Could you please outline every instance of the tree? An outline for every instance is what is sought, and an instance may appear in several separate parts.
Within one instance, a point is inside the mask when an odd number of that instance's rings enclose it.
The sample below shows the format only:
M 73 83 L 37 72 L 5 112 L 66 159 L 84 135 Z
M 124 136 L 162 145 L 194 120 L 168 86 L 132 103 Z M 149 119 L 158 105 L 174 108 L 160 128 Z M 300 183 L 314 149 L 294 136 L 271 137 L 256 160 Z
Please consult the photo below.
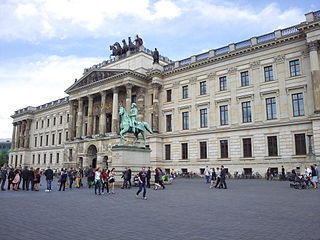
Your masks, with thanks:
M 0 166 L 6 163 L 7 163 L 9 156 L 9 154 L 7 150 L 3 149 L 2 149 L 0 153 Z

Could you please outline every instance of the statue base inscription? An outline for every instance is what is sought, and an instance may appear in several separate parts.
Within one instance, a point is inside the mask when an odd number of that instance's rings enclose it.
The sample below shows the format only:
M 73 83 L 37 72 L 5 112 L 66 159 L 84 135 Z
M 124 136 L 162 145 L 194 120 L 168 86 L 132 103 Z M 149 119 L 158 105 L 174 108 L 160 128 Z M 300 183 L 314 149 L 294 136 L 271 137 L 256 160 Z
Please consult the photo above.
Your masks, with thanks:
M 150 157 L 151 149 L 148 147 L 129 146 L 121 145 L 116 145 L 112 147 L 112 167 L 116 168 L 117 171 L 122 170 L 126 167 L 130 167 L 133 172 L 138 172 L 142 167 L 146 167 L 150 166 Z

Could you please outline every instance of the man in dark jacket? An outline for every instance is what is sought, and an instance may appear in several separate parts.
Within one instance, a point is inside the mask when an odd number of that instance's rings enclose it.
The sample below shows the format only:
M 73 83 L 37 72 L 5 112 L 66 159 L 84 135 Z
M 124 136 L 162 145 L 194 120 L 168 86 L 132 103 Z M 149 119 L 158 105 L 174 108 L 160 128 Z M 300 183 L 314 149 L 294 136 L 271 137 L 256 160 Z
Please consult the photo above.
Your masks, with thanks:
M 33 167 L 31 167 L 28 172 L 28 177 L 27 186 L 28 190 L 31 183 L 31 189 L 33 192 L 34 188 L 34 171 Z
M 46 192 L 51 192 L 52 190 L 52 183 L 54 174 L 53 171 L 50 167 L 49 165 L 44 174 L 46 176 L 47 186 Z
M 27 166 L 25 166 L 21 173 L 22 181 L 23 181 L 22 184 L 23 184 L 22 188 L 23 190 L 27 190 L 27 191 L 29 190 L 28 181 L 29 171 Z
M 150 187 L 151 171 L 150 168 L 149 166 L 146 174 L 147 186 L 147 188 L 151 188 Z
M 8 175 L 8 185 L 7 189 L 10 190 L 12 183 L 13 180 L 15 176 L 14 170 L 15 169 L 11 168 Z
M 0 178 L 1 190 L 4 191 L 5 191 L 5 188 L 4 188 L 7 176 L 7 171 L 5 167 L 2 167 L 0 171 Z
M 128 186 L 129 190 L 131 187 L 131 182 L 132 172 L 130 166 L 128 169 L 128 179 L 127 180 L 129 184 L 129 188 Z
M 225 181 L 227 172 L 226 171 L 226 170 L 222 164 L 221 168 L 220 177 L 220 183 L 219 188 L 222 188 L 227 189 L 227 186 Z

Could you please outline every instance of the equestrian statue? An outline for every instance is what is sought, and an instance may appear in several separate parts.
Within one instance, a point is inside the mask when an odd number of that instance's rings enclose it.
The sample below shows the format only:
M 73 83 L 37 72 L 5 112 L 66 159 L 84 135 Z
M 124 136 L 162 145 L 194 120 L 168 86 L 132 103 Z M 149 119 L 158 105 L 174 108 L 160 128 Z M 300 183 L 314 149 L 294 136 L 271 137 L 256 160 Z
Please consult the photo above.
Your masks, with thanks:
M 123 106 L 121 106 L 119 110 L 120 122 L 120 144 L 122 144 L 122 140 L 128 141 L 127 140 L 127 139 L 124 135 L 124 134 L 129 133 L 133 133 L 136 137 L 134 141 L 133 140 L 133 144 L 134 146 L 136 142 L 139 138 L 139 134 L 143 135 L 144 142 L 144 146 L 146 146 L 146 134 L 145 136 L 146 129 L 149 133 L 153 134 L 152 130 L 147 122 L 140 122 L 136 120 L 136 117 L 138 113 L 138 111 L 136 103 L 132 103 L 130 111 L 130 115 L 128 114 Z

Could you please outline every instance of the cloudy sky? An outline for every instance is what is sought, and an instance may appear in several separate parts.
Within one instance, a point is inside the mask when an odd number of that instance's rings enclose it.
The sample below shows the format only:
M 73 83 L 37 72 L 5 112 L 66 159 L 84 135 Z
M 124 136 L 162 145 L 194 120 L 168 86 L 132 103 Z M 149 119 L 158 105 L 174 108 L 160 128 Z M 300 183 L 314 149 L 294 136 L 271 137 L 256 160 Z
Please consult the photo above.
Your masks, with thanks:
M 220 47 L 279 29 L 297 24 L 305 20 L 304 14 L 313 11 L 320 10 L 320 1 L 310 0 L 281 0 L 276 1 L 258 0 L 253 1 L 247 0 L 0 0 L 0 100 L 1 104 L 0 115 L 0 138 L 11 137 L 12 127 L 10 115 L 16 110 L 28 106 L 37 106 L 65 96 L 64 90 L 72 84 L 75 78 L 80 78 L 84 69 L 109 58 L 110 54 L 108 46 L 129 36 L 134 37 L 137 33 L 143 38 L 145 47 L 152 49 L 156 46 L 161 54 L 175 60 L 182 59 L 207 50 Z

